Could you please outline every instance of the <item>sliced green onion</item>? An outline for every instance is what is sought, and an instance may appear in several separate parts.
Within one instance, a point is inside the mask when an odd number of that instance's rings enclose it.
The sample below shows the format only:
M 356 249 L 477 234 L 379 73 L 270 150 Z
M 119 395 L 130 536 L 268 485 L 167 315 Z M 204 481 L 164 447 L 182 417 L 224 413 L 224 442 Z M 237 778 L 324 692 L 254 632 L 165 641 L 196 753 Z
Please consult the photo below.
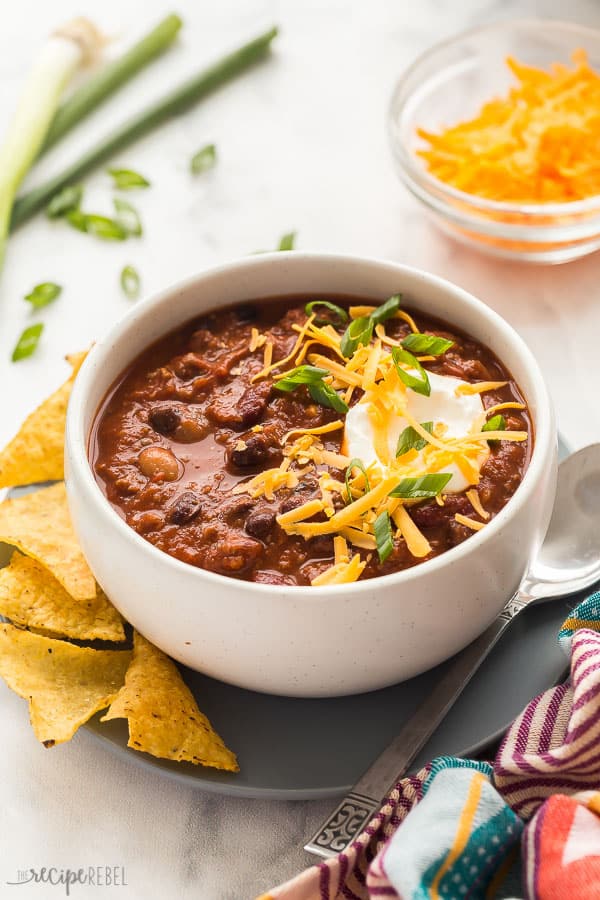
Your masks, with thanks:
M 118 222 L 126 231 L 128 235 L 137 236 L 141 236 L 143 232 L 141 221 L 138 212 L 132 204 L 125 200 L 119 197 L 114 197 L 113 202 L 117 215 L 116 217 Z
M 419 451 L 423 449 L 428 443 L 426 439 L 422 437 L 412 426 L 408 426 L 403 430 L 399 436 L 396 451 L 396 456 L 398 457 L 403 455 L 412 449 Z M 433 422 L 420 423 L 422 428 L 431 434 L 433 427 Z
M 53 196 L 65 186 L 80 180 L 83 176 L 173 116 L 180 114 L 211 92 L 264 57 L 277 33 L 277 28 L 272 28 L 182 84 L 164 97 L 131 118 L 81 156 L 79 160 L 43 184 L 19 198 L 14 207 L 10 225 L 11 231 L 30 218 L 48 203 Z
M 325 376 L 329 375 L 328 370 L 314 366 L 308 365 L 302 365 L 287 372 L 285 376 L 274 383 L 274 387 L 280 390 L 288 392 L 295 390 L 299 385 L 314 384 L 320 382 Z
M 338 412 L 346 413 L 349 409 L 348 405 L 330 385 L 323 382 L 323 377 L 329 376 L 328 370 L 310 365 L 303 365 L 291 370 L 285 376 L 274 383 L 276 389 L 286 392 L 290 392 L 302 385 L 306 385 L 313 400 L 322 406 L 333 409 Z
M 346 358 L 350 358 L 360 345 L 366 346 L 370 343 L 373 332 L 373 323 L 370 316 L 363 316 L 353 320 L 348 327 L 341 338 L 340 347 L 342 355 Z
M 76 208 L 66 213 L 65 218 L 68 223 L 73 227 L 82 232 L 87 232 L 87 216 L 80 209 Z
M 123 291 L 128 298 L 133 299 L 137 298 L 139 296 L 141 280 L 138 272 L 133 266 L 127 265 L 122 270 L 120 277 L 120 281 Z
M 25 329 L 22 333 L 14 349 L 11 357 L 13 362 L 29 357 L 34 353 L 44 328 L 43 323 L 37 323 Z
M 363 462 L 360 458 L 353 458 L 350 462 L 345 472 L 345 482 L 347 494 L 347 503 L 352 502 L 352 496 L 349 482 L 352 476 L 352 472 L 354 468 L 358 468 L 364 476 L 365 480 L 365 493 L 370 492 L 370 485 L 366 469 Z
M 296 232 L 292 232 L 285 234 L 281 237 L 278 248 L 278 251 L 290 251 L 294 250 L 294 246 L 296 237 Z
M 350 358 L 360 345 L 366 346 L 370 343 L 375 326 L 393 316 L 398 311 L 401 295 L 397 294 L 392 296 L 383 304 L 375 309 L 367 316 L 359 317 L 351 322 L 341 339 L 340 349 L 344 358 Z
M 73 210 L 67 214 L 66 219 L 72 226 L 81 231 L 91 234 L 104 240 L 125 240 L 129 234 L 120 222 L 105 216 L 94 214 L 88 214 L 84 213 L 80 210 Z
M 455 342 L 433 335 L 418 333 L 412 333 L 403 339 L 401 343 L 403 348 L 414 353 L 427 354 L 427 355 L 438 356 L 446 352 Z
M 308 385 L 309 392 L 313 400 L 320 405 L 334 410 L 341 413 L 347 413 L 349 410 L 349 406 L 337 392 L 328 384 L 320 381 Z
M 500 414 L 494 416 L 484 424 L 481 431 L 495 431 L 506 430 L 506 421 L 504 417 Z
M 347 312 L 339 306 L 331 302 L 322 300 L 317 300 L 306 303 L 305 312 L 307 316 L 312 315 L 314 309 L 318 307 L 323 307 L 334 313 L 334 315 L 338 317 L 342 323 L 345 323 L 349 317 Z M 315 320 L 315 324 L 331 324 L 329 319 L 325 318 L 320 318 L 317 316 Z
M 0 150 L 0 265 L 3 258 L 16 191 L 40 150 L 56 112 L 61 95 L 69 80 L 84 61 L 95 52 L 100 43 L 100 35 L 92 24 L 86 19 L 78 19 L 55 31 L 45 44 L 25 84 L 15 113 L 9 125 Z M 59 186 L 43 199 L 42 206 L 57 192 Z
M 62 190 L 52 198 L 46 209 L 46 213 L 49 218 L 54 219 L 62 217 L 72 210 L 79 209 L 83 196 L 83 188 L 78 185 L 69 185 Z
M 485 424 L 482 428 L 482 432 L 489 431 L 502 431 L 506 430 L 506 419 L 500 414 L 494 416 L 489 420 Z M 494 444 L 499 443 L 494 439 L 488 441 L 489 444 Z
M 43 308 L 58 298 L 62 290 L 60 285 L 51 282 L 47 282 L 36 285 L 29 294 L 25 295 L 24 299 L 31 304 L 33 308 L 38 309 Z
M 134 170 L 126 169 L 110 168 L 106 171 L 112 176 L 114 183 L 114 187 L 121 190 L 126 190 L 149 187 L 151 183 L 142 175 Z
M 193 174 L 197 175 L 209 170 L 216 164 L 216 146 L 213 144 L 208 144 L 202 148 L 191 158 L 190 165 L 190 169 Z
M 392 358 L 399 378 L 406 386 L 418 393 L 425 396 L 430 396 L 431 388 L 427 373 L 413 355 L 404 349 L 397 347 L 392 347 Z M 402 368 L 401 363 L 410 366 L 417 374 L 413 375 Z
M 432 498 L 438 495 L 452 478 L 452 473 L 439 473 L 422 476 L 417 478 L 405 478 L 390 492 L 389 496 L 397 498 L 408 499 L 413 499 Z
M 381 563 L 385 562 L 393 551 L 394 547 L 389 511 L 385 510 L 376 518 L 373 526 L 379 559 Z
M 385 303 L 378 307 L 369 314 L 374 326 L 382 323 L 395 315 L 400 306 L 401 294 L 397 294 L 390 297 Z

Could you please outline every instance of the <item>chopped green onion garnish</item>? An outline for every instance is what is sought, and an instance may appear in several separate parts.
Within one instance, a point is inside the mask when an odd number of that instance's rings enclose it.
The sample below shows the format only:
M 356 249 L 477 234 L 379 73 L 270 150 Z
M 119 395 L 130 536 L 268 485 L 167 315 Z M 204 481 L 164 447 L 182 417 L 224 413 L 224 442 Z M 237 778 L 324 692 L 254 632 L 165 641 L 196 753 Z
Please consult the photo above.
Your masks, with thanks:
M 294 250 L 295 239 L 296 237 L 296 232 L 292 232 L 285 234 L 281 237 L 278 248 L 279 251 L 290 251 Z
M 349 317 L 347 312 L 342 308 L 331 302 L 322 300 L 317 300 L 306 303 L 305 312 L 307 316 L 311 315 L 316 307 L 323 307 L 334 313 L 340 320 L 343 323 L 347 321 Z M 315 320 L 315 324 L 331 324 L 329 319 L 325 318 L 320 318 L 317 316 Z
M 74 208 L 66 213 L 65 218 L 68 223 L 73 227 L 83 232 L 87 232 L 87 216 L 78 208 Z
M 381 563 L 385 562 L 392 552 L 394 547 L 389 512 L 385 509 L 376 519 L 373 525 L 379 559 Z
M 126 190 L 137 188 L 144 188 L 150 186 L 150 182 L 141 174 L 132 170 L 125 169 L 109 168 L 108 173 L 113 177 L 115 189 Z
M 274 387 L 285 392 L 291 392 L 301 385 L 306 385 L 313 400 L 322 406 L 333 409 L 338 412 L 345 413 L 349 410 L 348 405 L 330 385 L 323 382 L 323 378 L 331 374 L 325 369 L 309 365 L 303 365 L 289 371 L 285 377 L 275 381 Z
M 324 376 L 329 374 L 328 370 L 314 366 L 308 365 L 302 365 L 287 372 L 285 376 L 275 382 L 274 386 L 278 389 L 284 391 L 292 391 L 301 384 L 312 384 L 320 382 Z
M 494 416 L 484 424 L 481 431 L 495 431 L 506 430 L 506 422 L 504 416 L 499 414 Z
M 366 346 L 370 343 L 375 326 L 393 316 L 398 311 L 401 295 L 399 294 L 391 297 L 383 304 L 375 309 L 367 316 L 360 317 L 352 321 L 342 337 L 340 347 L 342 354 L 345 358 L 350 358 L 360 345 Z
M 412 449 L 419 451 L 423 449 L 428 443 L 412 426 L 407 426 L 401 433 L 398 439 L 396 451 L 396 456 L 398 457 L 403 455 Z M 429 433 L 432 434 L 433 422 L 421 423 L 421 427 Z
M 47 216 L 52 219 L 62 217 L 72 210 L 79 209 L 83 196 L 83 188 L 78 185 L 68 185 L 52 198 L 46 209 Z
M 60 294 L 63 288 L 59 285 L 51 282 L 47 282 L 36 285 L 29 294 L 25 295 L 24 299 L 31 304 L 33 308 L 38 309 L 45 307 L 56 299 Z
M 120 280 L 121 286 L 126 296 L 131 299 L 135 299 L 139 295 L 140 287 L 140 276 L 136 269 L 130 265 L 126 265 L 121 272 Z
M 392 358 L 399 378 L 406 386 L 418 393 L 425 396 L 430 396 L 431 388 L 427 373 L 413 355 L 404 349 L 397 347 L 392 347 Z M 418 374 L 414 375 L 401 368 L 401 362 L 411 367 Z
M 433 335 L 417 333 L 412 333 L 403 339 L 401 343 L 403 348 L 412 352 L 417 353 L 438 356 L 446 352 L 455 342 Z
M 354 468 L 358 468 L 364 476 L 365 480 L 365 493 L 370 492 L 370 485 L 366 469 L 363 462 L 360 458 L 353 458 L 350 462 L 345 473 L 345 482 L 347 494 L 347 503 L 352 502 L 352 495 L 349 482 L 352 476 L 352 472 Z
M 374 326 L 380 324 L 395 315 L 399 308 L 400 304 L 401 295 L 397 294 L 392 296 L 383 304 L 375 309 L 370 315 L 372 321 Z
M 373 332 L 373 323 L 370 316 L 363 316 L 353 320 L 348 327 L 341 338 L 340 349 L 344 358 L 350 358 L 360 345 L 367 346 L 370 342 Z
M 452 473 L 438 473 L 423 476 L 418 478 L 405 478 L 390 492 L 389 496 L 404 499 L 413 499 L 432 498 L 438 495 L 452 478 Z
M 79 230 L 96 236 L 105 240 L 124 240 L 128 237 L 128 232 L 120 222 L 105 216 L 84 213 L 80 210 L 73 210 L 67 214 L 66 219 L 71 225 Z
M 117 221 L 108 217 L 94 214 L 85 214 L 86 231 L 104 240 L 125 240 L 127 237 L 127 230 Z
M 113 201 L 117 217 L 117 221 L 126 231 L 129 235 L 136 236 L 141 236 L 143 232 L 141 221 L 138 213 L 134 206 L 127 201 L 115 196 Z
M 309 384 L 308 388 L 311 398 L 320 405 L 334 410 L 341 413 L 348 413 L 349 407 L 340 395 L 328 384 L 322 381 L 318 382 Z
M 37 323 L 25 329 L 22 333 L 12 353 L 12 361 L 15 362 L 30 356 L 34 353 L 44 328 L 43 323 Z
M 482 428 L 482 431 L 502 431 L 506 430 L 506 419 L 500 414 L 498 414 L 489 419 Z M 487 442 L 490 444 L 497 444 L 496 440 L 493 439 Z
M 216 146 L 213 144 L 208 144 L 200 149 L 192 158 L 190 162 L 190 171 L 195 175 L 203 173 L 213 167 L 216 163 Z

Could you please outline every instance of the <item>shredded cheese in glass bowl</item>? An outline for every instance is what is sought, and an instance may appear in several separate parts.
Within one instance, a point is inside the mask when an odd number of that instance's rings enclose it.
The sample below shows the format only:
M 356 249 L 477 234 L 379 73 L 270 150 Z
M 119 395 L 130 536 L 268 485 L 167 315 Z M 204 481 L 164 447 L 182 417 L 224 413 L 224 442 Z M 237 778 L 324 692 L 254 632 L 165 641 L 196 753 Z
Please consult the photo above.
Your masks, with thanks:
M 561 263 L 600 249 L 600 166 L 596 149 L 600 139 L 600 31 L 569 23 L 547 20 L 516 20 L 468 31 L 428 50 L 404 74 L 394 90 L 389 115 L 389 135 L 398 173 L 405 186 L 422 202 L 439 226 L 453 237 L 494 255 L 534 262 Z

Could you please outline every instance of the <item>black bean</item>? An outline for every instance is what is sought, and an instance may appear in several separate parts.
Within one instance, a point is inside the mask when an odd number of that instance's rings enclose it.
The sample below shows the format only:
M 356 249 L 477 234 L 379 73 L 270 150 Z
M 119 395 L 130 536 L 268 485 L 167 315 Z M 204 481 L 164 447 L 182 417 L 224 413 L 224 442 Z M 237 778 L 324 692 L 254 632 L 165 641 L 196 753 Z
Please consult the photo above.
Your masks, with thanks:
M 246 532 L 254 538 L 263 539 L 268 536 L 275 524 L 276 518 L 276 514 L 274 510 L 268 507 L 260 507 L 250 512 L 246 521 L 245 528 Z
M 241 441 L 237 441 L 233 447 L 229 452 L 229 461 L 234 465 L 241 468 L 256 466 L 266 461 L 269 457 L 271 446 L 269 440 L 261 433 L 247 435 Z
M 148 418 L 153 429 L 159 433 L 167 436 L 172 434 L 180 424 L 181 418 L 180 414 L 176 408 L 167 406 L 154 408 L 150 412 Z
M 168 516 L 170 522 L 177 525 L 182 525 L 188 523 L 200 513 L 201 509 L 201 504 L 199 496 L 190 490 L 182 493 L 170 508 Z

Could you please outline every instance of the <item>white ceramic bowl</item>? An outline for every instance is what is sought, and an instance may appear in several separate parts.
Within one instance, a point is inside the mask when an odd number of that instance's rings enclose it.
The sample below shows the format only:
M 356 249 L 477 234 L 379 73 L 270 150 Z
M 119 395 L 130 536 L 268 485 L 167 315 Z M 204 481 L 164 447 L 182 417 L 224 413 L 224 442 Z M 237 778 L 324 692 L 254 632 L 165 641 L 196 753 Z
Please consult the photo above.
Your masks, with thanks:
M 556 474 L 556 432 L 552 408 L 540 370 L 524 342 L 500 317 L 465 291 L 437 277 L 394 263 L 346 256 L 292 252 L 249 257 L 203 273 L 134 307 L 91 351 L 77 379 L 69 405 L 66 444 L 67 490 L 75 529 L 94 574 L 117 608 L 141 633 L 175 659 L 216 678 L 253 690 L 296 696 L 341 695 L 380 688 L 422 672 L 458 651 L 487 627 L 516 588 L 547 527 L 554 498 Z M 264 585 L 231 579 L 184 563 L 165 554 L 132 530 L 109 504 L 95 480 L 87 456 L 88 437 L 96 411 L 115 379 L 139 352 L 166 333 L 195 316 L 229 303 L 287 294 L 344 294 L 384 300 L 395 292 L 403 292 L 407 305 L 458 326 L 492 349 L 512 373 L 525 394 L 535 425 L 535 446 L 529 467 L 514 497 L 486 528 L 437 558 L 398 573 L 348 585 L 315 588 Z

